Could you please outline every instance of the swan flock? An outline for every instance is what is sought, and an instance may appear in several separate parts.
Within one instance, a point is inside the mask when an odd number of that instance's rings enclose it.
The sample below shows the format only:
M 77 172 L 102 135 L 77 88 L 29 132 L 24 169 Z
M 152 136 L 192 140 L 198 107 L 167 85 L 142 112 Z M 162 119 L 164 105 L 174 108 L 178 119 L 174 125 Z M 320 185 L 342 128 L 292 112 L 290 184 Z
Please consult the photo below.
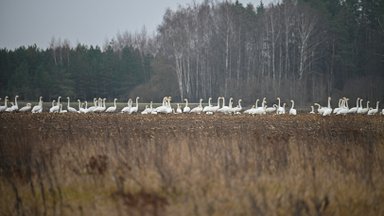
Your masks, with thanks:
M 233 97 L 229 98 L 227 105 L 225 102 L 225 97 L 218 97 L 216 105 L 211 104 L 212 97 L 208 98 L 208 105 L 202 106 L 203 99 L 200 99 L 198 105 L 194 107 L 189 107 L 189 103 L 188 99 L 184 99 L 184 106 L 177 102 L 176 107 L 172 107 L 171 101 L 172 97 L 164 97 L 160 106 L 154 108 L 152 101 L 146 106 L 144 110 L 139 111 L 139 101 L 140 97 L 136 97 L 135 102 L 131 99 L 128 100 L 127 105 L 119 111 L 117 108 L 117 99 L 113 99 L 113 106 L 106 107 L 106 98 L 94 98 L 92 105 L 88 107 L 88 102 L 77 100 L 78 104 L 78 109 L 70 106 L 70 98 L 66 97 L 67 101 L 66 105 L 61 102 L 61 95 L 56 100 L 53 100 L 48 112 L 53 113 L 114 113 L 118 112 L 130 114 L 139 113 L 144 114 L 156 114 L 160 113 L 169 114 L 181 114 L 190 113 L 211 115 L 217 113 L 239 115 L 239 114 L 258 115 L 274 114 L 279 115 L 287 114 L 292 115 L 297 115 L 298 111 L 294 108 L 295 104 L 295 100 L 290 100 L 290 107 L 286 109 L 287 103 L 282 103 L 279 97 L 276 98 L 277 103 L 268 107 L 266 98 L 264 97 L 261 102 L 261 106 L 258 107 L 259 99 L 256 100 L 255 105 L 248 109 L 244 110 L 241 104 L 242 99 L 239 99 L 234 107 Z M 379 101 L 377 101 L 374 108 L 369 106 L 370 101 L 366 101 L 366 106 L 364 106 L 362 98 L 356 98 L 356 106 L 352 107 L 348 105 L 349 98 L 343 97 L 338 100 L 338 105 L 335 109 L 331 107 L 331 97 L 328 97 L 328 102 L 326 106 L 323 106 L 318 103 L 314 103 L 309 113 L 304 111 L 301 113 L 317 114 L 322 116 L 360 114 L 361 115 L 374 115 L 379 114 L 384 115 L 384 109 L 379 110 Z M 18 94 L 14 98 L 14 102 L 10 102 L 7 96 L 4 99 L 4 105 L 0 107 L 0 112 L 22 112 L 43 113 L 43 97 L 39 97 L 38 103 L 33 107 L 31 103 L 27 103 L 24 107 L 18 108 Z M 11 106 L 7 105 L 9 101 Z

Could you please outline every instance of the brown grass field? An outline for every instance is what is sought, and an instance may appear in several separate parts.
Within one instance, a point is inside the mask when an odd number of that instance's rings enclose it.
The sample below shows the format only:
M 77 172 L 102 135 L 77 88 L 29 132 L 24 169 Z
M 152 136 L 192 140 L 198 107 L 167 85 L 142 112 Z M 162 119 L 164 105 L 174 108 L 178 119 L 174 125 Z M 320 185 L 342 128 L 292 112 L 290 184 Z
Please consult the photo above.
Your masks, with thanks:
M 306 114 L 295 116 L 252 116 L 158 115 L 154 116 L 111 114 L 41 114 L 1 113 L 0 121 L 0 215 L 236 215 L 384 215 L 384 116 L 341 116 L 323 117 Z

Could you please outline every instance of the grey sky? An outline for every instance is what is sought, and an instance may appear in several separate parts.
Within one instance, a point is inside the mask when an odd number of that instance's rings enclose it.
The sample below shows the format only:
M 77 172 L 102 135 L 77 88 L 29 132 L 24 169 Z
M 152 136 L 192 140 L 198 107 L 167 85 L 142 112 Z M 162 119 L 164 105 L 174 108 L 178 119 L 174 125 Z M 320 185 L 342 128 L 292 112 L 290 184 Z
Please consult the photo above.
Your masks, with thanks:
M 105 40 L 113 37 L 119 32 L 139 32 L 145 24 L 149 33 L 155 31 L 157 26 L 161 23 L 163 14 L 167 8 L 176 9 L 178 5 L 185 5 L 192 2 L 192 0 L 83 0 L 67 0 L 63 1 L 55 0 L 0 0 L 0 48 L 4 48 L 13 49 L 23 45 L 31 45 L 35 44 L 41 48 L 47 48 L 52 37 L 64 39 L 68 39 L 72 45 L 79 43 L 90 45 L 97 45 L 101 46 Z M 245 5 L 249 2 L 255 5 L 259 4 L 260 0 L 238 0 Z M 263 0 L 264 5 L 275 0 Z M 197 3 L 203 0 L 196 0 Z

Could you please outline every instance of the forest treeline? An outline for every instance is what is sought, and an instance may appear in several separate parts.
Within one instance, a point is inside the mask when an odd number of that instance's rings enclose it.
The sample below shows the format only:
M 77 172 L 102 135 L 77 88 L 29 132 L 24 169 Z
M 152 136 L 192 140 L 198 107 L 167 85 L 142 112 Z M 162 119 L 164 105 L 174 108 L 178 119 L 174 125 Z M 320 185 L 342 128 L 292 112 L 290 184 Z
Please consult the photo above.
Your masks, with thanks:
M 0 49 L 0 95 L 12 95 L 19 94 L 28 99 L 36 99 L 40 94 L 49 99 L 60 95 L 88 99 L 95 97 L 120 98 L 136 95 L 148 100 L 158 100 L 164 95 L 170 95 L 179 100 L 183 98 L 193 99 L 223 96 L 241 97 L 247 102 L 251 102 L 256 98 L 265 96 L 271 98 L 278 96 L 293 99 L 301 103 L 325 100 L 328 95 L 335 96 L 361 97 L 376 99 L 384 99 L 384 20 L 384 0 L 341 0 L 284 0 L 274 4 L 244 5 L 238 2 L 225 1 L 221 2 L 207 0 L 201 3 L 193 3 L 165 12 L 162 22 L 154 35 L 150 35 L 144 30 L 139 33 L 123 33 L 106 42 L 102 48 L 82 45 L 71 47 L 68 41 L 52 40 L 48 49 L 42 50 L 35 46 L 23 47 L 14 50 Z

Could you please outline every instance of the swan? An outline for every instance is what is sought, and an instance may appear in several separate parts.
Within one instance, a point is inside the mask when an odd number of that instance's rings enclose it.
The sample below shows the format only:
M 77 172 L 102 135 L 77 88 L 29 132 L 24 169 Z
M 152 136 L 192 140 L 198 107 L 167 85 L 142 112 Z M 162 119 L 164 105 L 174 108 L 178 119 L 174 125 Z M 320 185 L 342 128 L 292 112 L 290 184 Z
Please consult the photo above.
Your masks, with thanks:
M 362 110 L 363 108 L 362 103 L 363 99 L 361 97 L 359 101 L 359 106 L 356 113 L 361 114 L 362 114 Z
M 63 110 L 62 108 L 62 104 L 60 104 L 59 107 L 59 113 L 67 113 L 67 110 Z
M 333 108 L 333 113 L 336 114 L 339 110 L 343 108 L 342 105 L 343 105 L 344 97 L 343 99 L 341 98 L 340 98 L 338 103 L 338 107 L 334 109 Z
M 162 113 L 166 113 L 165 112 L 167 108 L 167 101 L 168 97 L 163 97 L 162 104 L 161 106 L 155 108 L 154 111 L 154 112 L 158 113 L 158 112 Z
M 370 109 L 367 114 L 370 115 L 374 115 L 378 113 L 379 109 L 379 101 L 377 101 L 376 106 L 376 108 L 374 109 Z
M 149 111 L 148 105 L 145 105 L 145 109 L 140 113 L 144 115 L 151 113 Z
M 221 97 L 218 97 L 217 100 L 217 105 L 216 106 L 212 106 L 211 110 L 212 114 L 216 112 L 220 109 L 220 101 Z
M 294 100 L 291 100 L 292 106 L 289 111 L 289 115 L 297 115 L 297 112 L 295 108 L 294 110 Z
M 348 114 L 349 110 L 347 102 L 348 100 L 347 98 L 343 98 L 340 108 L 336 113 L 336 115 L 344 115 Z
M 249 109 L 244 111 L 245 114 L 250 114 L 254 113 L 258 106 L 258 103 L 259 99 L 256 99 L 255 105 L 254 105 Z
M 105 111 L 106 109 L 105 103 L 106 99 L 106 98 L 101 99 L 100 97 L 99 100 L 98 107 L 93 110 L 93 112 L 97 112 L 100 113 Z
M 4 112 L 7 108 L 8 97 L 7 95 L 4 99 L 4 106 L 0 106 L 0 112 Z
M 149 108 L 147 104 L 145 107 L 145 109 L 140 113 L 143 114 L 150 114 L 152 111 L 153 110 L 152 105 L 152 101 L 150 102 L 150 106 Z
M 310 114 L 315 114 L 314 110 L 314 106 L 311 106 L 311 109 Z
M 32 107 L 31 108 L 31 103 L 27 103 L 26 106 L 25 106 L 19 109 L 21 110 L 18 111 L 22 112 L 26 112 L 30 111 Z
M 183 109 L 184 114 L 185 113 L 189 113 L 191 110 L 189 106 L 188 105 L 188 99 L 184 99 L 185 103 L 185 107 Z
M 178 102 L 177 105 L 176 114 L 181 114 L 182 112 L 181 107 L 180 109 L 180 105 Z
M 276 112 L 277 107 L 276 103 L 275 105 L 274 103 L 272 107 L 267 107 L 266 109 L 266 113 L 272 113 Z
M 53 102 L 52 105 L 52 106 L 49 111 L 50 113 L 54 113 L 59 112 L 60 104 L 61 95 L 60 97 L 59 95 L 57 103 L 55 106 Z
M 110 113 L 112 113 L 116 111 L 117 110 L 117 106 L 116 103 L 117 99 L 115 97 L 114 101 L 114 105 L 110 107 L 107 108 L 105 112 Z
M 138 111 L 138 105 L 139 107 L 138 101 L 140 97 L 136 97 L 136 105 L 130 109 L 128 113 L 130 114 L 135 113 L 139 112 Z
M 367 107 L 366 108 L 362 108 L 361 110 L 361 114 L 367 114 L 369 110 L 369 105 L 370 101 L 367 101 Z
M 356 107 L 354 107 L 350 109 L 349 109 L 348 113 L 357 113 L 357 111 L 359 107 L 359 102 L 360 98 L 357 98 L 356 103 Z
M 67 103 L 67 108 L 68 112 L 77 113 L 78 111 L 74 108 L 70 106 L 70 97 L 67 97 L 68 105 Z
M 323 115 L 324 111 L 324 110 L 323 106 L 322 108 L 320 104 L 316 103 L 313 104 L 316 106 L 318 106 L 317 112 L 321 115 Z
M 212 98 L 210 97 L 209 96 L 208 102 L 208 106 L 205 106 L 203 109 L 204 114 L 206 112 L 211 112 L 212 107 L 211 102 Z
M 332 111 L 331 104 L 330 106 L 331 97 L 328 97 L 328 106 L 324 108 L 323 116 L 327 116 L 331 115 Z
M 43 110 L 43 103 L 42 99 L 43 97 L 41 96 L 39 97 L 39 101 L 38 105 L 36 105 L 32 108 L 31 112 L 34 113 L 41 113 Z
M 168 114 L 173 113 L 174 110 L 172 109 L 171 104 L 171 98 L 170 96 L 166 98 L 165 109 L 165 113 Z M 202 106 L 201 107 L 202 109 Z
M 225 114 L 228 114 L 231 110 L 232 109 L 228 106 L 225 106 L 225 97 L 221 97 L 221 98 L 223 101 L 223 105 L 219 110 L 218 108 L 217 112 L 220 112 Z M 229 103 L 230 104 L 232 103 L 230 102 L 234 99 L 230 98 Z
M 276 114 L 279 114 L 277 115 L 281 114 L 285 114 L 285 107 L 283 107 L 285 106 L 281 107 L 281 100 L 278 96 L 277 98 L 278 102 L 278 108 L 277 106 Z
M 87 112 L 94 112 L 94 110 L 98 107 L 97 104 L 97 98 L 93 98 L 94 105 L 88 108 L 87 107 Z
M 82 103 L 81 103 L 80 99 L 76 100 L 78 101 L 78 107 L 79 111 L 77 112 L 82 113 L 86 113 L 86 110 L 82 107 Z
M 202 103 L 203 99 L 200 99 L 199 101 L 199 105 L 191 110 L 190 113 L 195 113 L 200 114 L 203 110 Z
M 122 109 L 121 112 L 122 113 L 124 113 L 129 112 L 130 108 L 131 110 L 132 104 L 133 103 L 131 98 L 130 97 L 127 103 L 127 106 Z
M 241 105 L 242 99 L 239 99 L 238 101 L 238 105 L 237 106 L 233 108 L 233 112 L 236 114 L 241 114 L 240 111 L 241 113 L 242 107 Z
M 15 103 L 12 103 L 11 101 L 12 106 L 10 107 L 8 107 L 4 110 L 7 112 L 11 112 L 18 111 L 18 109 L 17 98 L 20 96 L 16 95 L 15 98 Z
M 11 107 L 6 108 L 5 111 L 6 112 L 12 112 L 13 110 L 13 108 L 11 108 L 15 105 L 14 104 L 13 102 L 9 102 L 11 103 Z
M 259 115 L 266 114 L 266 104 L 265 106 L 266 102 L 266 98 L 264 97 L 262 101 L 262 105 L 261 107 L 257 107 L 257 103 L 256 106 L 255 114 L 261 114 Z

